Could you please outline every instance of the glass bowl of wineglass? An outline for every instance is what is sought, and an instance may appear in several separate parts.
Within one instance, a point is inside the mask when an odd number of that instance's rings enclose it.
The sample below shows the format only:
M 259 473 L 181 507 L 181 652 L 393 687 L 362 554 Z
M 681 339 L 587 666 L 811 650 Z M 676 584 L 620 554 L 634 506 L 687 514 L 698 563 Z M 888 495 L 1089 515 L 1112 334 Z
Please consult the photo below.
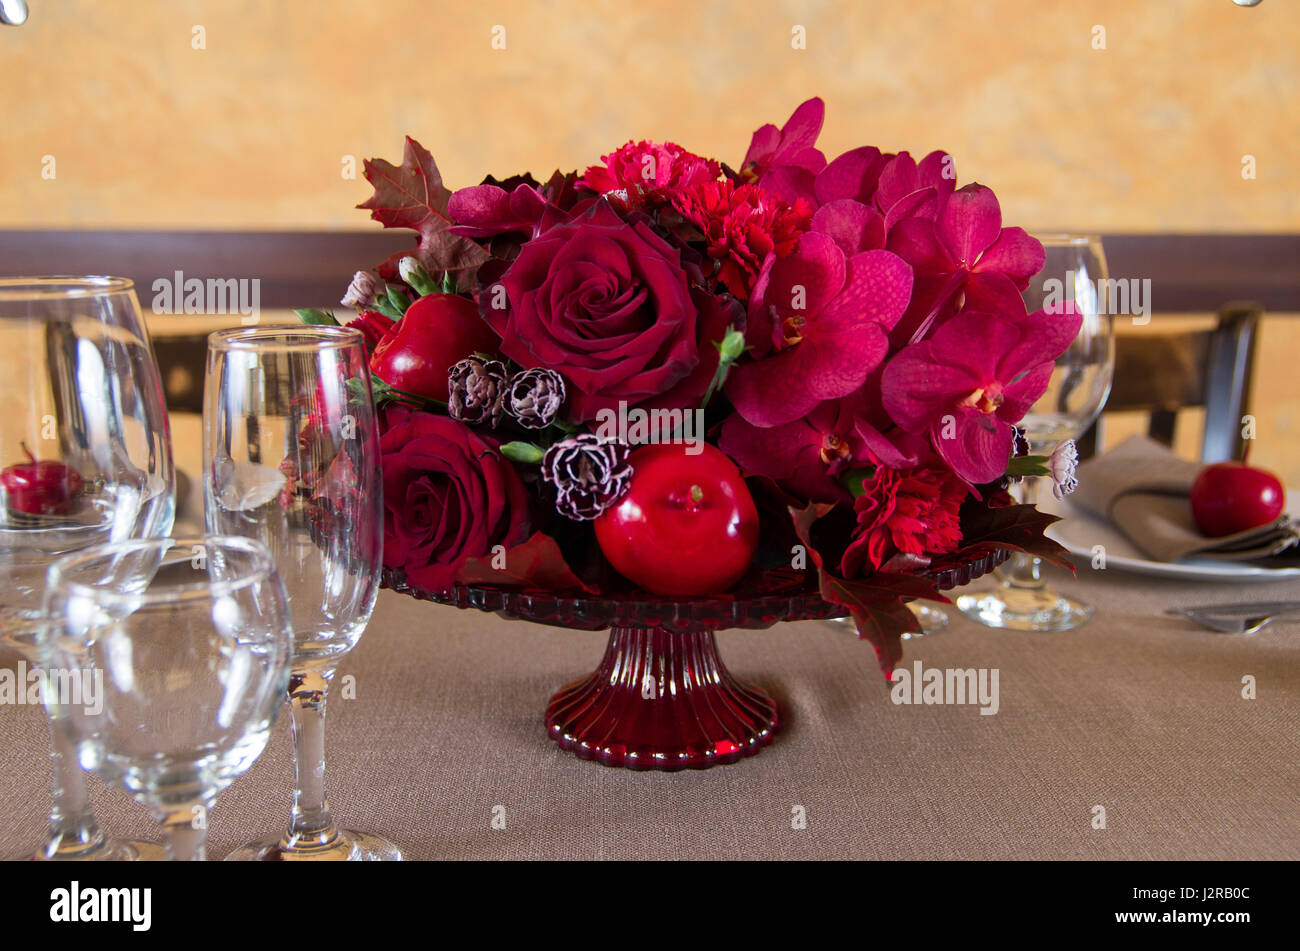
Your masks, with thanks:
M 174 517 L 174 478 L 169 432 L 160 377 L 131 280 L 94 276 L 84 277 L 0 278 L 0 394 L 6 409 L 0 416 L 0 635 L 0 643 L 19 651 L 33 668 L 40 664 L 35 640 L 40 629 L 47 568 L 60 557 L 98 545 L 168 535 Z M 47 836 L 31 856 L 40 859 L 98 860 L 161 857 L 161 848 L 149 843 L 111 842 L 100 831 L 89 802 L 82 773 L 65 736 L 53 732 L 54 799 Z

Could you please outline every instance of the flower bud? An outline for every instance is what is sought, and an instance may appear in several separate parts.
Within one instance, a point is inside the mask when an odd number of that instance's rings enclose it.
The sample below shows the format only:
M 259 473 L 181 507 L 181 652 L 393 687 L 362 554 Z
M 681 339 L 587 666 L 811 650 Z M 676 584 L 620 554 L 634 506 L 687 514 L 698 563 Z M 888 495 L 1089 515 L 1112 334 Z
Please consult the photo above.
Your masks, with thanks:
M 1057 499 L 1063 499 L 1065 495 L 1072 493 L 1078 486 L 1076 471 L 1078 463 L 1078 455 L 1075 441 L 1071 439 L 1063 442 L 1054 449 L 1048 460 L 1047 467 L 1054 484 L 1053 493 Z
M 375 272 L 362 270 L 356 272 L 348 289 L 340 303 L 344 306 L 352 306 L 369 309 L 374 307 L 378 294 L 384 289 L 384 283 Z

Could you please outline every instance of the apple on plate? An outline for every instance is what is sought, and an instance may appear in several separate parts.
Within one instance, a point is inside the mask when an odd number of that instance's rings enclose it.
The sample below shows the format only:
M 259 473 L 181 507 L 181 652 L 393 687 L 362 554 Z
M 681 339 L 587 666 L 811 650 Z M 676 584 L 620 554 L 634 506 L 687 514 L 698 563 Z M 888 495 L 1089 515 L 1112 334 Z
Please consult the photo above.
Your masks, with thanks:
M 28 461 L 9 466 L 0 471 L 0 489 L 3 489 L 4 503 L 9 510 L 34 515 L 66 515 L 72 507 L 76 496 L 83 488 L 83 479 L 74 469 L 58 461 L 36 459 L 24 443 L 20 445 Z
M 1193 517 L 1199 529 L 1208 537 L 1221 537 L 1265 525 L 1279 517 L 1285 506 L 1285 489 L 1276 475 L 1265 470 L 1249 466 L 1242 462 L 1220 462 L 1205 467 L 1193 483 L 1189 495 Z

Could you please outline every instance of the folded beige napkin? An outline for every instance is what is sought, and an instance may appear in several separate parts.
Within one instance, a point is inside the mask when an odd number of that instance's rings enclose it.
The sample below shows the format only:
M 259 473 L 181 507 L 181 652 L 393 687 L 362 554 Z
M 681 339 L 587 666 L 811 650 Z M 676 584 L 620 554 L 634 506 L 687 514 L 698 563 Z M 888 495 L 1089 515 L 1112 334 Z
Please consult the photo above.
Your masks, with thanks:
M 1164 446 L 1144 436 L 1133 436 L 1112 450 L 1083 463 L 1078 470 L 1079 486 L 1073 498 L 1086 509 L 1114 523 L 1146 556 L 1159 561 L 1172 561 L 1192 555 L 1225 560 L 1242 561 L 1270 557 L 1300 543 L 1300 528 L 1284 514 L 1275 521 L 1251 530 L 1212 539 L 1199 532 L 1192 515 L 1187 493 L 1203 465 L 1181 459 Z

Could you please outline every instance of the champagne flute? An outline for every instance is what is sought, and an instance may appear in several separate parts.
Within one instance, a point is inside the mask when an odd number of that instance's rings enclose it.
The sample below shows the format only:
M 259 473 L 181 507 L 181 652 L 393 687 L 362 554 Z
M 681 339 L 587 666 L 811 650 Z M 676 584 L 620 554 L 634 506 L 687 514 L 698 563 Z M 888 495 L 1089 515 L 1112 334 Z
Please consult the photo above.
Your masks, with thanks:
M 377 835 L 336 828 L 324 788 L 324 730 L 327 690 L 341 658 L 358 643 L 371 614 L 378 590 L 381 556 L 383 505 L 376 418 L 363 339 L 358 331 L 335 327 L 294 325 L 231 329 L 210 335 L 205 391 L 204 444 L 205 511 L 209 532 L 255 537 L 270 548 L 287 591 L 294 632 L 294 657 L 289 691 L 295 748 L 296 786 L 289 828 L 283 836 L 239 849 L 228 858 L 239 860 L 395 860 L 401 857 L 397 847 Z
M 244 538 L 205 537 L 184 539 L 157 539 L 96 547 L 61 559 L 50 568 L 46 608 L 48 620 L 39 638 L 45 663 L 45 703 L 57 728 L 76 745 L 81 763 L 149 806 L 166 833 L 168 855 L 175 860 L 203 860 L 208 814 L 217 795 L 261 755 L 284 697 L 293 642 L 287 601 L 269 552 L 260 543 Z
M 1114 367 L 1113 322 L 1108 297 L 1109 279 L 1101 238 L 1091 235 L 1058 234 L 1038 236 L 1045 250 L 1045 264 L 1023 295 L 1029 313 L 1059 304 L 1072 305 L 1083 317 L 1079 334 L 1057 361 L 1047 390 L 1019 424 L 1034 455 L 1048 455 L 1063 441 L 1078 438 L 1099 414 L 1110 391 Z M 960 596 L 955 603 L 961 612 L 987 626 L 1020 630 L 1060 631 L 1078 628 L 1092 616 L 1092 607 L 1055 591 L 1042 576 L 1042 561 L 1038 557 L 1018 553 L 996 571 L 999 580 L 996 586 Z M 1019 484 L 1020 501 L 1032 505 L 1036 500 L 1040 477 L 1024 477 Z
M 174 478 L 168 424 L 158 370 L 131 281 L 112 277 L 0 278 L 0 388 L 6 407 L 0 422 L 0 642 L 17 649 L 34 668 L 41 662 L 37 645 L 47 569 L 61 556 L 105 543 L 168 535 L 174 515 Z M 54 860 L 161 858 L 163 849 L 151 843 L 111 842 L 100 831 L 88 798 L 84 777 L 67 737 L 52 728 L 54 787 L 48 834 L 33 857 Z

